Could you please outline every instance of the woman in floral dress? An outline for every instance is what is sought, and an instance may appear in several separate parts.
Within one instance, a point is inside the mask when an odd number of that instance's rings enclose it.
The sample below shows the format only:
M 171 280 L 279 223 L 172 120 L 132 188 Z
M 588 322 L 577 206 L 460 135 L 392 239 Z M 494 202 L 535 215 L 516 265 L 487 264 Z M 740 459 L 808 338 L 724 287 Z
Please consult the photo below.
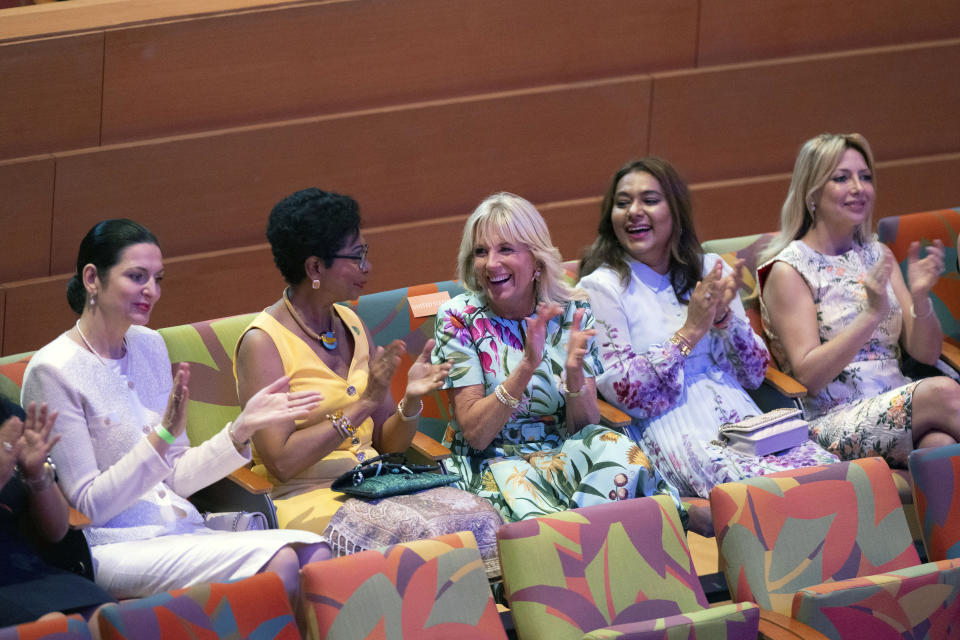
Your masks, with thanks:
M 630 432 L 663 475 L 685 495 L 707 497 L 713 485 L 781 470 L 834 462 L 838 459 L 809 441 L 786 451 L 760 457 L 743 455 L 717 442 L 719 426 L 761 413 L 743 389 L 760 386 L 770 358 L 762 340 L 752 331 L 738 295 L 740 266 L 734 271 L 716 254 L 703 255 L 693 227 L 688 188 L 671 165 L 660 158 L 647 158 L 626 164 L 613 177 L 603 202 L 598 237 L 582 260 L 580 286 L 588 292 L 595 315 L 603 371 L 596 383 L 604 398 L 634 417 Z
M 911 449 L 952 444 L 960 439 L 960 385 L 944 375 L 913 382 L 900 372 L 901 347 L 920 363 L 935 364 L 940 354 L 942 335 L 929 295 L 943 268 L 943 245 L 938 241 L 926 248 L 926 256 L 920 260 L 918 242 L 910 247 L 906 282 L 888 249 L 870 237 L 875 190 L 873 158 L 867 141 L 859 134 L 823 134 L 806 142 L 797 159 L 790 188 L 782 210 L 781 229 L 759 270 L 763 319 L 774 355 L 784 369 L 809 389 L 804 403 L 813 436 L 821 445 L 845 459 L 880 455 L 892 466 L 905 467 Z
M 600 426 L 593 377 L 600 369 L 594 342 L 593 319 L 584 294 L 565 286 L 559 251 L 553 246 L 544 221 L 531 203 L 513 194 L 499 193 L 483 201 L 466 222 L 458 260 L 458 274 L 469 291 L 443 305 L 437 315 L 433 361 L 454 363 L 446 386 L 452 389 L 453 417 L 445 439 L 452 452 L 452 469 L 462 476 L 461 487 L 491 500 L 509 522 L 585 505 L 668 492 L 681 508 L 674 489 L 662 480 L 645 455 L 627 437 Z

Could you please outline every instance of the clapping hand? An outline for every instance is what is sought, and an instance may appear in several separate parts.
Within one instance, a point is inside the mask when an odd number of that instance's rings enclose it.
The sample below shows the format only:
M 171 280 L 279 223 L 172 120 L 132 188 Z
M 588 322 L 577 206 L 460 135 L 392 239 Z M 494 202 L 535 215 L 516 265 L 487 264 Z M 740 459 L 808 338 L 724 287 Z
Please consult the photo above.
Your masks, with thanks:
M 893 255 L 885 248 L 883 258 L 874 265 L 865 276 L 863 282 L 866 293 L 868 309 L 882 318 L 889 312 L 889 300 L 887 294 L 887 286 L 895 261 Z
M 25 477 L 29 479 L 35 479 L 43 473 L 44 464 L 51 449 L 60 439 L 59 435 L 51 437 L 52 429 L 56 420 L 58 413 L 48 411 L 46 403 L 42 404 L 38 410 L 34 402 L 29 404 L 26 413 L 26 420 L 23 425 L 18 456 L 19 463 Z
M 379 407 L 390 388 L 390 384 L 393 376 L 400 364 L 402 355 L 406 349 L 405 344 L 400 339 L 395 339 L 385 347 L 378 347 L 369 362 L 369 368 L 368 383 L 363 395 Z
M 703 337 L 713 324 L 717 316 L 717 310 L 723 299 L 727 288 L 723 283 L 722 270 L 722 264 L 718 261 L 703 279 L 696 284 L 690 296 L 686 321 L 682 329 L 683 336 L 694 346 Z
M 453 362 L 449 360 L 440 364 L 431 364 L 430 355 L 435 343 L 435 339 L 430 339 L 426 343 L 420 354 L 408 371 L 406 395 L 411 398 L 419 398 L 442 387 L 452 368 Z
M 910 291 L 915 297 L 926 296 L 937 282 L 943 270 L 944 261 L 943 257 L 944 253 L 943 243 L 938 239 L 926 247 L 926 255 L 923 259 L 919 258 L 920 243 L 915 241 L 910 244 L 908 252 L 908 269 L 907 274 Z
M 714 326 L 724 322 L 728 316 L 729 312 L 729 305 L 739 293 L 739 291 L 744 285 L 742 276 L 742 272 L 745 262 L 743 259 L 738 259 L 734 265 L 731 273 L 726 276 L 721 277 L 717 283 L 717 289 L 719 298 L 716 306 L 714 320 Z M 717 263 L 714 267 L 715 271 L 719 266 L 722 274 L 722 265 L 719 259 Z
M 577 309 L 574 314 L 569 332 L 569 338 L 567 346 L 567 359 L 565 364 L 568 382 L 570 379 L 571 372 L 582 372 L 584 360 L 588 350 L 589 340 L 596 335 L 596 329 L 582 329 L 582 321 L 584 314 L 584 309 Z
M 528 319 L 526 326 L 526 332 L 523 359 L 533 368 L 537 368 L 542 360 L 546 337 L 547 325 L 551 319 L 563 313 L 563 309 L 559 304 L 542 302 L 537 305 L 535 314 L 532 319 Z
M 263 428 L 281 421 L 293 422 L 307 417 L 324 397 L 319 391 L 308 391 L 288 392 L 290 376 L 282 376 L 253 395 L 231 427 L 232 438 L 237 442 L 245 442 L 256 432 Z
M 189 398 L 189 391 L 188 387 L 190 375 L 190 368 L 188 363 L 181 362 L 177 366 L 173 380 L 173 384 L 164 415 L 161 422 L 162 426 L 172 435 L 176 438 L 186 429 L 187 417 L 186 409 Z

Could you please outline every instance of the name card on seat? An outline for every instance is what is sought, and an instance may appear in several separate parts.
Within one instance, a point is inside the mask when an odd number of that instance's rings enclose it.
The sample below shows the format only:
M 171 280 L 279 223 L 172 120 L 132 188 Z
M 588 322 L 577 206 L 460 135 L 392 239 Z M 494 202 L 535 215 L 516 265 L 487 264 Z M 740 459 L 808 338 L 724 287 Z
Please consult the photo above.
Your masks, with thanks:
M 413 317 L 423 317 L 435 315 L 440 305 L 451 299 L 448 291 L 439 292 L 413 296 L 409 296 L 408 300 Z

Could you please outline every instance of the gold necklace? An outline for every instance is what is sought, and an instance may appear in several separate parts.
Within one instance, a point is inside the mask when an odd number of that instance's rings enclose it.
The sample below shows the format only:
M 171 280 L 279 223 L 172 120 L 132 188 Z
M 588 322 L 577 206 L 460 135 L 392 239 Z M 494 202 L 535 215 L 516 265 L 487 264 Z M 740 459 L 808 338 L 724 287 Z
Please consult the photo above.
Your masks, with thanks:
M 282 297 L 285 305 L 291 316 L 302 330 L 310 337 L 319 342 L 328 350 L 333 350 L 337 348 L 338 341 L 333 330 L 333 319 L 331 316 L 331 329 L 323 334 L 319 334 L 308 326 L 295 309 L 289 297 L 289 287 L 284 289 Z

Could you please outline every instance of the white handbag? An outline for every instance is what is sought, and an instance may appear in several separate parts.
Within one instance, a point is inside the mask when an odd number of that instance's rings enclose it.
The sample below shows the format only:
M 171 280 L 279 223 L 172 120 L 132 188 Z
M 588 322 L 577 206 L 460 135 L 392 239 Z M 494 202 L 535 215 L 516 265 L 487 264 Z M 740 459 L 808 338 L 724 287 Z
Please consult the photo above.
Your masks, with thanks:
M 226 512 L 204 513 L 204 522 L 207 527 L 211 529 L 236 532 L 240 531 L 259 530 L 264 530 L 268 528 L 266 517 L 262 513 L 258 512 L 236 511 L 238 512 Z
M 719 430 L 720 436 L 727 446 L 743 454 L 753 456 L 762 456 L 792 448 L 801 444 L 808 439 L 808 424 L 802 417 L 802 413 L 799 409 L 781 408 L 756 416 L 750 416 L 736 423 L 724 423 Z

